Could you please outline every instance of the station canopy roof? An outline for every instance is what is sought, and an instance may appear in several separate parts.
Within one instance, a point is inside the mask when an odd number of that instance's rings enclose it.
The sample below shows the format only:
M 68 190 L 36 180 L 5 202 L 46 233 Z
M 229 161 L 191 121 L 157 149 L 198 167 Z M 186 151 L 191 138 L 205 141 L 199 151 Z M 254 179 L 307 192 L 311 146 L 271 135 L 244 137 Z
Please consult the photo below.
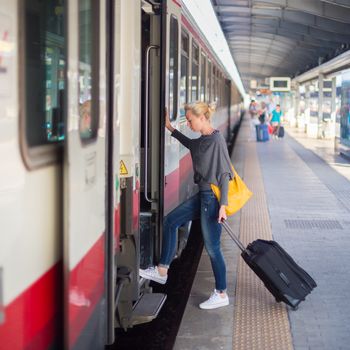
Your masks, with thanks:
M 260 84 L 265 82 L 265 78 L 273 76 L 280 77 L 285 76 L 294 77 L 350 49 L 350 0 L 211 0 L 213 6 L 227 40 L 231 52 L 240 74 L 245 89 L 249 92 L 251 80 L 255 80 Z

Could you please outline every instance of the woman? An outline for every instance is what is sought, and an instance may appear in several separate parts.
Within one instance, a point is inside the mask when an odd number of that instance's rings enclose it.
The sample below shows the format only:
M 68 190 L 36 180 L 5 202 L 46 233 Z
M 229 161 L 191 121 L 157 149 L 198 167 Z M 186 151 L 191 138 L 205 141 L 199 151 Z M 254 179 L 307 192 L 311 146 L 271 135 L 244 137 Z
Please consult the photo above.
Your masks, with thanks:
M 194 169 L 194 182 L 199 186 L 199 192 L 180 205 L 167 215 L 164 221 L 162 252 L 158 266 L 152 267 L 145 270 L 140 269 L 140 276 L 162 284 L 166 283 L 169 266 L 176 252 L 176 229 L 190 220 L 200 219 L 204 243 L 210 259 L 215 278 L 215 289 L 209 299 L 198 306 L 203 309 L 212 309 L 228 305 L 229 301 L 226 291 L 226 270 L 225 263 L 220 246 L 221 226 L 220 222 L 226 218 L 225 208 L 227 204 L 228 182 L 233 176 L 230 159 L 224 138 L 219 131 L 211 126 L 210 119 L 214 109 L 206 103 L 197 102 L 185 107 L 187 123 L 191 130 L 202 133 L 200 137 L 195 139 L 190 139 L 177 130 L 171 125 L 168 114 L 166 112 L 166 127 L 178 141 L 190 150 Z M 220 204 L 211 189 L 211 182 L 220 187 L 221 193 Z
M 281 123 L 282 112 L 279 104 L 277 104 L 275 109 L 272 111 L 271 116 L 270 122 L 273 128 L 273 137 L 277 139 L 278 137 L 278 133 Z

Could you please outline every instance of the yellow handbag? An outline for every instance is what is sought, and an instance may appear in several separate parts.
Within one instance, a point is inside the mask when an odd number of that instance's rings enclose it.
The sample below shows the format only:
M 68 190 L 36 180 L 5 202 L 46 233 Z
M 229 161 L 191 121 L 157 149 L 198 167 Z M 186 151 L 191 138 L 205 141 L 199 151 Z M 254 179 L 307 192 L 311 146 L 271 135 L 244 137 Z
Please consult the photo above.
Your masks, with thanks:
M 241 209 L 250 198 L 252 196 L 252 192 L 248 189 L 246 185 L 236 172 L 232 165 L 232 169 L 234 174 L 234 179 L 229 181 L 228 192 L 228 204 L 225 209 L 226 209 L 226 215 L 228 216 L 232 215 Z M 217 185 L 211 184 L 211 188 L 219 202 L 221 196 L 220 189 Z

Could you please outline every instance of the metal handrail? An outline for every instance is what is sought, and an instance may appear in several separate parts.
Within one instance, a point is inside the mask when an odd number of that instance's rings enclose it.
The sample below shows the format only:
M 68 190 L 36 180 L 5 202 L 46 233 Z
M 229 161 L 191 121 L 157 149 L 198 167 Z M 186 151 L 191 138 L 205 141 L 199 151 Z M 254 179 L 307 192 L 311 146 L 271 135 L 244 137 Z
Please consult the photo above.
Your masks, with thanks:
M 144 146 L 145 150 L 144 155 L 144 193 L 146 201 L 150 203 L 156 202 L 156 199 L 150 199 L 148 196 L 148 123 L 149 113 L 148 109 L 149 103 L 149 63 L 150 51 L 153 49 L 159 49 L 159 46 L 155 45 L 149 45 L 146 51 L 146 55 L 145 86 L 145 135 L 144 133 L 145 138 L 145 142 Z

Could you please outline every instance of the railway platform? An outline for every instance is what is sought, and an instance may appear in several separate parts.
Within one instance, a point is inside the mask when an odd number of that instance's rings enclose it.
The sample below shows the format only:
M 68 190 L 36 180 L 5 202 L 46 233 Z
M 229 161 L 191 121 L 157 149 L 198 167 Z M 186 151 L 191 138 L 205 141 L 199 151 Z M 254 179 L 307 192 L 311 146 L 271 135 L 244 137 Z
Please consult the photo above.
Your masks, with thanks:
M 350 305 L 347 300 L 350 288 L 350 271 L 347 264 L 350 258 L 350 163 L 333 152 L 332 144 L 323 140 L 307 139 L 295 129 L 286 127 L 286 135 L 284 139 L 260 143 L 250 140 L 250 120 L 246 116 L 242 123 L 232 156 L 232 162 L 254 194 L 252 198 L 240 212 L 229 219 L 229 223 L 245 245 L 257 238 L 273 239 L 279 242 L 291 255 L 316 281 L 318 286 L 300 305 L 298 310 L 294 311 L 282 304 L 278 304 L 240 257 L 239 251 L 227 234 L 223 233 L 222 246 L 227 265 L 228 292 L 230 300 L 228 307 L 211 310 L 200 310 L 197 305 L 207 298 L 213 288 L 214 282 L 208 255 L 203 252 L 175 344 L 174 350 L 200 349 L 275 350 L 320 350 L 349 349 L 350 337 L 350 327 L 349 323 Z

